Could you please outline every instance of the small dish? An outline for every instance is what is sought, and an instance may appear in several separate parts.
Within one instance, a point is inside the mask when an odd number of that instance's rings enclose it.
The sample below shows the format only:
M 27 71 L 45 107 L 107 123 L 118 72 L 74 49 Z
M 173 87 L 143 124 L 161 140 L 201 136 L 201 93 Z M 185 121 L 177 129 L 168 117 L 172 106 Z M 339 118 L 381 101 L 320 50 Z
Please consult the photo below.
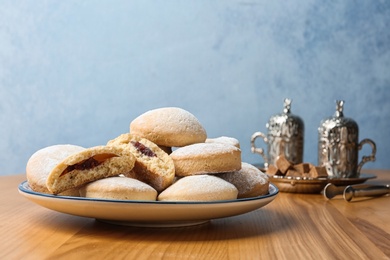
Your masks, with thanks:
M 279 191 L 275 185 L 269 184 L 269 192 L 267 195 L 250 198 L 233 200 L 206 202 L 181 202 L 147 201 L 115 200 L 96 199 L 81 197 L 59 196 L 32 191 L 27 182 L 25 181 L 19 185 L 19 193 L 36 204 L 52 210 L 73 215 L 98 219 L 105 222 L 119 225 L 157 227 L 174 227 L 195 225 L 204 223 L 214 219 L 228 217 L 247 213 L 262 207 L 274 200 Z
M 362 173 L 359 178 L 318 178 L 296 177 L 287 177 L 283 176 L 269 175 L 270 181 L 278 187 L 281 192 L 296 193 L 312 193 L 310 194 L 320 193 L 328 183 L 332 183 L 338 186 L 344 186 L 363 183 L 369 179 L 377 177 L 375 175 Z

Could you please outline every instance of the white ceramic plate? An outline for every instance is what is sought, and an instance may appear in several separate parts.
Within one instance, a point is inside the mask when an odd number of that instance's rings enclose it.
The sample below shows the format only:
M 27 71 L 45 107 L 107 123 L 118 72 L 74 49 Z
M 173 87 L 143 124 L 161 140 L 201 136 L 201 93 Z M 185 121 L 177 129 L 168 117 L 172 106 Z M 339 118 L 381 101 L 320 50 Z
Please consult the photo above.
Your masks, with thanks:
M 27 182 L 23 181 L 18 187 L 21 195 L 39 205 L 52 210 L 73 215 L 92 218 L 115 224 L 138 226 L 173 227 L 194 225 L 203 223 L 213 219 L 228 217 L 246 213 L 262 207 L 274 200 L 279 191 L 277 187 L 272 184 L 269 185 L 269 194 L 252 198 L 232 200 L 208 202 L 173 202 L 151 201 L 110 200 L 86 198 L 82 197 L 59 196 L 41 193 L 32 191 Z

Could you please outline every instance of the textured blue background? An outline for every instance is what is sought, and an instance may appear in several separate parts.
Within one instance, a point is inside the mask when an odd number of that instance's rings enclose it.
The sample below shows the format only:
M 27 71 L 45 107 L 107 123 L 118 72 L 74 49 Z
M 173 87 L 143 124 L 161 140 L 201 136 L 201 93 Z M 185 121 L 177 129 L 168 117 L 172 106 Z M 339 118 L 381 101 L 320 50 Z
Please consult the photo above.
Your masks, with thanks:
M 302 117 L 305 122 L 305 145 L 304 161 L 317 163 L 317 128 L 323 118 L 333 115 L 336 98 L 345 100 L 345 116 L 353 118 L 360 125 L 360 139 L 370 138 L 377 142 L 377 162 L 366 164 L 365 168 L 390 168 L 390 119 L 390 1 L 324 1 L 314 0 L 300 1 L 42 1 L 0 1 L 0 174 L 22 173 L 31 154 L 42 147 L 63 143 L 77 144 L 87 147 L 101 144 L 127 131 L 131 120 L 149 109 L 166 106 L 178 106 L 188 110 L 199 118 L 211 138 L 223 135 L 235 137 L 241 142 L 243 160 L 252 163 L 262 162 L 259 156 L 250 153 L 250 137 L 254 131 L 264 131 L 269 117 L 282 111 L 284 97 L 293 98 L 292 112 Z

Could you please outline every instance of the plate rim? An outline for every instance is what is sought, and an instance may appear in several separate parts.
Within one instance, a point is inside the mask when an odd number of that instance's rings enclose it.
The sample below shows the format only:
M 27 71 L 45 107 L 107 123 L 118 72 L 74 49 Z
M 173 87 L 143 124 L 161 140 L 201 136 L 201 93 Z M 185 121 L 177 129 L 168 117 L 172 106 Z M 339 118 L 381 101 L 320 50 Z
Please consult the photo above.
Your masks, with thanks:
M 53 195 L 32 191 L 26 180 L 18 185 L 20 195 L 21 195 L 38 205 L 51 210 L 71 215 L 92 218 L 108 223 L 128 226 L 157 227 L 178 227 L 195 225 L 207 222 L 214 219 L 230 217 L 245 214 L 261 208 L 273 201 L 279 193 L 279 189 L 274 183 L 269 183 L 268 194 L 255 197 L 231 200 L 208 201 L 204 202 L 164 201 L 144 201 L 104 199 Z M 137 213 L 133 215 L 134 209 L 137 209 Z
M 116 200 L 112 199 L 92 198 L 81 197 L 69 196 L 63 196 L 44 193 L 33 191 L 30 187 L 27 180 L 23 180 L 18 186 L 19 192 L 28 194 L 30 195 L 42 197 L 54 199 L 59 199 L 75 201 L 93 202 L 104 203 L 115 203 L 134 204 L 138 204 L 167 205 L 193 205 L 224 204 L 229 204 L 259 200 L 274 197 L 280 192 L 280 189 L 274 184 L 270 182 L 268 187 L 272 186 L 273 192 L 270 192 L 267 194 L 254 197 L 236 199 L 232 200 L 205 201 L 157 201 L 135 200 Z

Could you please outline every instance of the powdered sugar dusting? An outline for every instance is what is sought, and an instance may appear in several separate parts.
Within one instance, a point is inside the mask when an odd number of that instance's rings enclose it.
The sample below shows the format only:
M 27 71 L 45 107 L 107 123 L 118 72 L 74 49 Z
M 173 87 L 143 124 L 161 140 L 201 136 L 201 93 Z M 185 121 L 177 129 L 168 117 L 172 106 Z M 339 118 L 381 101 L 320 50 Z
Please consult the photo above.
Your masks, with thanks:
M 233 172 L 222 173 L 217 176 L 221 178 L 236 186 L 239 191 L 239 196 L 241 194 L 245 194 L 249 192 L 254 189 L 258 185 L 268 185 L 269 179 L 267 175 L 254 166 L 246 162 L 242 162 L 241 170 Z
M 173 201 L 211 201 L 220 200 L 233 199 L 237 198 L 238 191 L 235 186 L 217 177 L 208 175 L 196 175 L 192 176 L 188 176 L 180 179 L 169 187 L 164 191 L 160 194 L 158 200 Z
M 240 148 L 240 144 L 238 140 L 234 138 L 225 136 L 219 136 L 221 137 L 213 138 L 207 138 L 205 142 L 208 143 L 224 143 L 232 145 L 238 147 L 236 148 Z
M 232 153 L 236 151 L 240 151 L 240 149 L 232 145 L 224 143 L 198 143 L 179 148 L 172 152 L 171 156 L 174 158 L 177 157 L 195 156 L 198 155 L 210 155 L 217 154 Z
M 164 129 L 172 131 L 173 130 L 177 132 L 183 131 L 188 132 L 205 132 L 205 130 L 198 120 L 194 115 L 187 111 L 183 109 L 176 107 L 165 107 L 147 111 L 133 120 L 130 126 L 130 132 L 132 132 L 132 126 L 138 125 L 139 126 L 150 125 L 152 121 L 156 131 L 157 130 L 164 130 Z

